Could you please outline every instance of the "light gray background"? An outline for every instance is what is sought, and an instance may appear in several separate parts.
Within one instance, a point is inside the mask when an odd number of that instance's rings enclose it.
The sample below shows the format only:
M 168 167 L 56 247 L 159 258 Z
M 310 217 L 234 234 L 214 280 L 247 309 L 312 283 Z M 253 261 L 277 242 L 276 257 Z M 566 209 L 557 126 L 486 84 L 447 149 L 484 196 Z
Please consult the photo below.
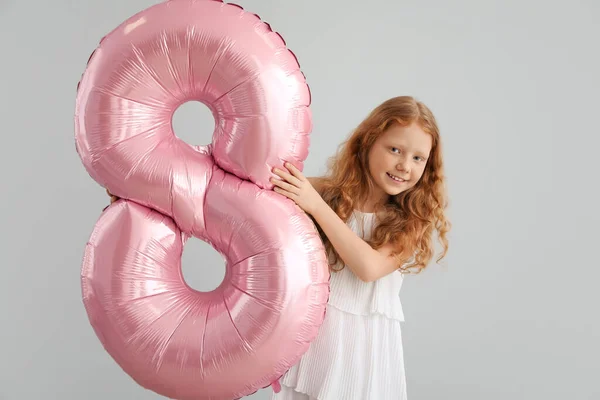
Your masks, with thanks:
M 311 1 L 254 0 L 240 3 L 272 24 L 298 56 L 312 90 L 315 127 L 306 172 L 309 176 L 322 172 L 326 159 L 352 128 L 379 102 L 394 95 L 411 94 L 428 103 L 439 119 L 444 142 L 453 224 L 450 252 L 442 267 L 434 266 L 421 276 L 408 278 L 401 293 L 406 313 L 404 340 L 410 399 L 492 400 L 497 399 L 600 399 L 600 389 L 597 383 L 600 333 L 598 286 L 599 282 L 598 149 L 600 5 L 594 1 L 489 1 L 463 0 Z M 108 197 L 86 173 L 75 151 L 72 124 L 76 86 L 87 60 L 101 37 L 129 16 L 155 3 L 150 0 L 1 0 L 0 5 L 0 68 L 2 247 L 0 357 L 0 398 L 8 400 L 74 399 L 159 399 L 132 382 L 104 351 L 89 325 L 80 297 L 79 269 L 84 245 Z M 184 274 L 199 289 L 215 287 L 223 276 L 222 259 L 206 244 L 192 241 L 184 251 Z M 213 125 L 207 112 L 188 105 L 176 115 L 177 134 L 203 144 L 210 135 L 193 133 L 199 126 L 206 131 Z M 264 389 L 250 398 L 267 400 L 269 391 Z

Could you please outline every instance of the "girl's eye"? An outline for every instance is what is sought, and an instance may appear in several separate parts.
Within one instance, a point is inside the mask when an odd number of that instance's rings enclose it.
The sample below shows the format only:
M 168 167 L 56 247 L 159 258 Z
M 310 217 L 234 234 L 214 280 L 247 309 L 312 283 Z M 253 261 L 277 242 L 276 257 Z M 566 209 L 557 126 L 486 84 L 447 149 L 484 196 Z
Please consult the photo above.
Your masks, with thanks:
M 397 148 L 393 147 L 391 148 L 392 152 L 397 152 L 401 151 Z

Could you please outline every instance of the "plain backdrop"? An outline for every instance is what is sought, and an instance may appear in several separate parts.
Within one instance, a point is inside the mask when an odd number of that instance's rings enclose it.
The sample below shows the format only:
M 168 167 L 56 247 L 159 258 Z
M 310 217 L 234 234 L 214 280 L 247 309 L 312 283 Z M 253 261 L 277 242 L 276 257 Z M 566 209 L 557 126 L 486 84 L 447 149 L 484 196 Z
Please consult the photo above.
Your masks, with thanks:
M 432 264 L 422 275 L 407 278 L 401 296 L 405 308 L 404 339 L 409 396 L 410 400 L 600 399 L 597 377 L 600 357 L 599 286 L 599 140 L 600 3 L 592 0 L 454 0 L 319 1 L 243 0 L 239 3 L 268 22 L 281 34 L 298 57 L 313 94 L 314 132 L 305 171 L 308 176 L 323 173 L 326 160 L 357 123 L 378 103 L 395 95 L 412 95 L 428 104 L 437 116 L 442 132 L 451 205 L 448 213 L 453 223 L 448 256 L 441 265 Z M 4 400 L 157 399 L 161 397 L 135 384 L 105 352 L 89 324 L 81 299 L 79 275 L 84 245 L 109 197 L 86 173 L 76 153 L 73 136 L 73 117 L 76 85 L 99 39 L 133 14 L 157 2 L 149 0 L 1 0 L 0 5 L 1 226 L 0 323 L 0 398 Z M 208 245 L 192 239 L 183 252 L 184 275 L 193 287 L 206 290 L 216 287 L 225 274 L 221 257 Z M 175 130 L 181 136 L 197 143 L 208 143 L 214 124 L 208 111 L 191 104 L 176 112 Z M 271 390 L 264 389 L 249 398 L 267 399 Z

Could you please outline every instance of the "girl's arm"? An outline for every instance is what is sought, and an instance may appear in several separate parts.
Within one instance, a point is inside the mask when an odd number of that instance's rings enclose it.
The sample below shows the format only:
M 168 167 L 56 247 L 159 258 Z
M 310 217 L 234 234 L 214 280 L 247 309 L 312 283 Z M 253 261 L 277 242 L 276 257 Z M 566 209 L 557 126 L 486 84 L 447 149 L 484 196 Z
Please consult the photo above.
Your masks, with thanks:
M 393 245 L 386 245 L 376 250 L 350 229 L 329 206 L 322 198 L 310 182 L 314 182 L 317 186 L 318 178 L 307 179 L 297 168 L 290 164 L 285 165 L 290 173 L 277 169 L 273 172 L 282 179 L 272 179 L 271 182 L 275 184 L 275 191 L 293 200 L 306 212 L 312 215 L 330 241 L 344 263 L 360 279 L 366 282 L 374 281 L 395 271 L 400 267 L 397 257 L 391 256 Z
M 391 255 L 393 248 L 391 245 L 386 245 L 376 250 L 350 229 L 328 205 L 322 198 L 318 205 L 311 213 L 314 218 L 330 241 L 342 260 L 352 271 L 357 277 L 363 281 L 368 282 L 374 281 L 393 272 L 399 268 L 398 258 Z

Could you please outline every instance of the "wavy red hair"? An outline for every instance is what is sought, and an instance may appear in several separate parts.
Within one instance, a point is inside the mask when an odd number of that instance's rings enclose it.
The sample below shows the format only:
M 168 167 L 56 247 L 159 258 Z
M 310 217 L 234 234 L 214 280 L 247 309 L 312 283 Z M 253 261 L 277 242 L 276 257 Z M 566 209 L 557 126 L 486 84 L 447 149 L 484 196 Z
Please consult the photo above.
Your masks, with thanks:
M 434 254 L 434 231 L 436 231 L 442 250 L 438 262 L 446 255 L 448 248 L 447 233 L 451 227 L 444 213 L 448 204 L 445 186 L 445 179 L 439 129 L 435 118 L 430 109 L 421 102 L 409 96 L 398 96 L 390 99 L 377 106 L 358 126 L 346 141 L 341 144 L 336 155 L 329 160 L 327 174 L 318 180 L 317 187 L 323 198 L 342 220 L 347 221 L 353 211 L 364 205 L 374 184 L 369 172 L 368 156 L 373 144 L 392 124 L 397 123 L 404 126 L 416 123 L 427 133 L 432 136 L 432 148 L 423 175 L 415 186 L 395 196 L 391 195 L 378 216 L 378 223 L 369 242 L 376 249 L 387 243 L 394 243 L 394 254 L 398 259 L 401 272 L 420 272 L 428 265 Z M 327 251 L 331 256 L 331 271 L 340 271 L 339 256 L 321 229 L 317 225 Z

